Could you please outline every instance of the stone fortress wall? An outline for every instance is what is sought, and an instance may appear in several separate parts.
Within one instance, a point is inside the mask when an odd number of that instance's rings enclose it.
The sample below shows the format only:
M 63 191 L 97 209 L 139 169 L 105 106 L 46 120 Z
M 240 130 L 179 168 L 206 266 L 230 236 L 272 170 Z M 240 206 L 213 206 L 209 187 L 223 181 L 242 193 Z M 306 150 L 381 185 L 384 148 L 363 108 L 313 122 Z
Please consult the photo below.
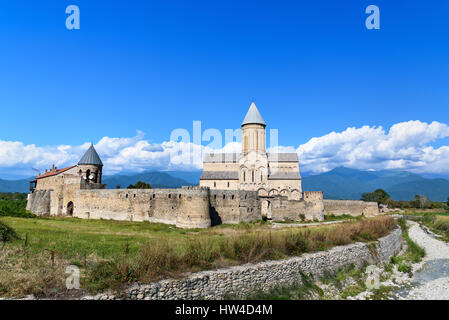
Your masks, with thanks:
M 339 216 L 344 214 L 348 214 L 354 216 L 358 216 L 362 215 L 368 217 L 378 216 L 379 212 L 378 204 L 375 202 L 369 202 L 350 200 L 323 200 L 324 207 L 324 211 L 326 215 L 332 215 Z
M 324 219 L 323 198 L 323 192 L 304 192 L 302 197 L 298 200 L 279 195 L 271 198 L 270 200 L 271 210 L 271 219 L 274 221 L 282 221 L 289 220 L 293 221 L 312 220 L 322 221 Z
M 189 187 L 180 189 L 124 189 L 80 190 L 76 198 L 73 216 L 86 219 L 106 219 L 132 221 L 144 221 L 171 224 L 181 227 L 189 228 L 196 227 L 209 227 L 211 223 L 209 212 L 208 190 L 204 188 L 199 188 Z
M 85 219 L 106 219 L 128 221 L 146 221 L 158 223 L 172 224 L 182 228 L 204 228 L 223 223 L 232 224 L 266 218 L 276 221 L 293 220 L 323 220 L 322 192 L 308 193 L 300 200 L 293 200 L 281 195 L 261 198 L 256 191 L 210 189 L 206 187 L 193 186 L 174 189 L 81 189 L 69 188 L 62 191 L 53 189 L 37 190 L 30 194 L 27 209 L 38 215 L 65 216 L 63 209 L 66 201 L 73 202 L 73 217 Z M 264 216 L 261 208 L 264 201 L 270 201 L 271 213 L 269 217 Z

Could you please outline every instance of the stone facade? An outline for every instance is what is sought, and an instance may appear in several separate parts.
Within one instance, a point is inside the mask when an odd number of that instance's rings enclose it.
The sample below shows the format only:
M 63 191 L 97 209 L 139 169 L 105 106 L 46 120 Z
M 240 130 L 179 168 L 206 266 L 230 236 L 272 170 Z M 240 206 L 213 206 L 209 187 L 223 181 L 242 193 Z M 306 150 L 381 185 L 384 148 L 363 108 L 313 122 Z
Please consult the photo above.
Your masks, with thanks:
M 203 161 L 203 172 L 200 179 L 200 185 L 213 189 L 228 190 L 244 190 L 257 191 L 260 197 L 275 197 L 279 195 L 295 200 L 300 200 L 302 196 L 301 177 L 299 171 L 299 161 L 296 153 L 267 153 L 266 148 L 266 125 L 253 101 L 242 125 L 242 148 L 241 153 L 228 154 L 224 153 L 210 154 L 206 154 Z
M 366 264 L 388 263 L 392 256 L 399 253 L 402 244 L 401 229 L 399 228 L 388 235 L 376 241 L 374 247 L 368 243 L 358 243 L 332 248 L 331 250 L 308 254 L 283 260 L 261 262 L 256 264 L 247 264 L 233 267 L 195 273 L 182 279 L 176 279 L 164 280 L 148 284 L 134 284 L 125 291 L 122 298 L 136 300 L 163 300 L 222 299 L 228 295 L 243 298 L 258 289 L 265 291 L 277 286 L 290 285 L 302 282 L 302 274 L 307 274 L 317 280 L 327 272 L 334 274 L 340 269 L 351 264 L 360 267 Z

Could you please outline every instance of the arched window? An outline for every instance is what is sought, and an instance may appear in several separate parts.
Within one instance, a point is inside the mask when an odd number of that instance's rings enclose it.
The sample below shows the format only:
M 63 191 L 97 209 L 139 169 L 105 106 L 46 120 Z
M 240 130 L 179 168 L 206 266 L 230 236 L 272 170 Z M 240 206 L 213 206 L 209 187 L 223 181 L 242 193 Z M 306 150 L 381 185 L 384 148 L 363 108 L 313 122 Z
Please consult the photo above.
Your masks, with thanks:
M 214 187 L 216 187 L 216 182 L 214 182 Z
M 246 179 L 246 173 L 244 170 L 243 175 L 243 180 L 245 183 Z
M 86 172 L 86 180 L 89 180 L 90 172 L 91 172 L 89 168 Z
M 252 171 L 252 182 L 254 182 L 254 171 Z
M 230 182 L 227 182 L 227 186 L 229 189 L 230 185 Z

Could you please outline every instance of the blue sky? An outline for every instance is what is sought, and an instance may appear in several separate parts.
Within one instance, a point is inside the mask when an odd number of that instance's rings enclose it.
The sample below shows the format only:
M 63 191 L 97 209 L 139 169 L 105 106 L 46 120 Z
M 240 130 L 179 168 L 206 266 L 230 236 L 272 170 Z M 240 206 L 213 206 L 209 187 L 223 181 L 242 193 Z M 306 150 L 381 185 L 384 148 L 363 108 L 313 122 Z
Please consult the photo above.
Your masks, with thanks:
M 168 141 L 172 130 L 176 128 L 192 129 L 192 120 L 202 120 L 202 128 L 238 128 L 253 98 L 269 127 L 279 129 L 279 144 L 296 148 L 316 137 L 324 137 L 331 132 L 345 132 L 346 128 L 382 127 L 387 134 L 393 125 L 414 120 L 429 124 L 436 120 L 443 125 L 449 122 L 449 26 L 447 22 L 449 2 L 444 0 L 416 1 L 114 1 L 4 1 L 0 3 L 0 140 L 51 149 L 63 145 L 84 148 L 87 141 L 97 143 L 106 137 L 135 139 L 137 130 L 144 132 L 146 143 L 155 145 Z M 65 29 L 66 5 L 78 4 L 81 14 L 81 30 Z M 380 7 L 380 30 L 365 29 L 366 8 L 370 3 Z M 0 160 L 0 177 L 14 168 L 29 168 L 33 163 L 22 159 L 16 163 Z M 427 142 L 426 147 L 440 148 L 449 144 L 446 133 L 439 133 Z M 40 159 L 36 165 L 45 165 L 55 159 Z M 73 158 L 56 159 L 63 164 Z M 22 170 L 16 176 L 29 174 Z M 74 151 L 73 160 L 80 154 Z M 353 167 L 366 168 L 355 163 Z

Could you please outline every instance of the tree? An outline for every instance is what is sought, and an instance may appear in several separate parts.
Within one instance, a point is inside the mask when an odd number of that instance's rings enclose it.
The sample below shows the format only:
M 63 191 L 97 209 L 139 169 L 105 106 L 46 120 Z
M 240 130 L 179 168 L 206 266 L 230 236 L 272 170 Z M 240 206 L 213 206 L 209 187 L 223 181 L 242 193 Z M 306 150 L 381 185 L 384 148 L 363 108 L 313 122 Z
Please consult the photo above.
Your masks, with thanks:
M 449 207 L 449 196 L 447 199 L 447 207 Z
M 366 193 L 362 194 L 361 200 L 363 201 L 370 202 L 376 202 L 379 204 L 386 204 L 390 199 L 390 195 L 384 190 L 382 189 L 378 189 L 373 192 L 369 193 Z
M 430 201 L 428 197 L 423 195 L 415 195 L 414 206 L 416 208 L 424 209 L 429 207 L 430 203 Z
M 137 182 L 137 183 L 133 185 L 131 183 L 128 187 L 128 189 L 152 189 L 152 187 L 148 184 L 144 182 L 140 181 Z

